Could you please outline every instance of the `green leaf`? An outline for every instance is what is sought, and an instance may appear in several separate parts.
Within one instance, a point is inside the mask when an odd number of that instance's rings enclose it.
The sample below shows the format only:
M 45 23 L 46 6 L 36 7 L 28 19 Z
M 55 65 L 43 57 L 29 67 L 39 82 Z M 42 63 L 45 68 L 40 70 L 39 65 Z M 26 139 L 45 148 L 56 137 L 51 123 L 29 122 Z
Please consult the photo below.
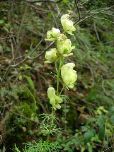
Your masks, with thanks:
M 30 89 L 31 91 L 35 92 L 35 87 L 32 79 L 30 78 L 32 77 L 26 76 L 23 77 L 26 78 L 27 81 Z
M 0 20 L 0 25 L 2 25 L 6 22 L 4 20 Z
M 99 132 L 98 135 L 99 133 L 99 138 L 102 140 L 104 138 L 105 134 L 105 119 L 103 115 L 100 115 L 97 120 L 97 124 L 99 127 Z
M 89 129 L 86 133 L 85 131 L 84 137 L 85 143 L 87 143 L 91 141 L 92 137 L 96 136 L 95 135 L 95 130 L 93 129 Z
M 111 122 L 114 126 L 114 114 L 113 114 L 110 119 L 111 119 Z
M 89 143 L 87 143 L 88 151 L 89 152 L 93 152 L 93 149 L 91 144 Z

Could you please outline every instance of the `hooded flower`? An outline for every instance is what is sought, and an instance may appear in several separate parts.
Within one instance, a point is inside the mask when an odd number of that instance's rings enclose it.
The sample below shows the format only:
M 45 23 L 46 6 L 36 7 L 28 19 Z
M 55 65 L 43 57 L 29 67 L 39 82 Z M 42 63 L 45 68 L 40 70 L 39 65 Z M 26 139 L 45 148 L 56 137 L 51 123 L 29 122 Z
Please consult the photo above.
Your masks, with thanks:
M 55 110 L 58 109 L 60 109 L 61 108 L 60 103 L 62 103 L 62 98 L 60 97 L 55 94 L 55 89 L 53 87 L 49 87 L 47 91 L 47 94 L 50 101 L 50 103 Z
M 66 38 L 67 39 L 58 39 L 57 44 L 57 49 L 60 54 L 70 54 L 75 47 L 73 46 L 72 45 L 71 40 Z
M 73 35 L 72 32 L 74 32 L 76 30 L 73 24 L 74 24 L 73 21 L 72 22 L 69 18 L 71 17 L 67 14 L 64 14 L 61 18 L 61 23 L 65 32 L 71 35 Z
M 47 50 L 45 56 L 46 61 L 44 62 L 49 63 L 50 63 L 54 62 L 57 58 L 57 49 L 55 48 L 51 48 L 48 52 Z
M 63 81 L 68 88 L 73 88 L 77 79 L 77 72 L 74 70 L 72 69 L 76 66 L 75 65 L 74 63 L 68 63 L 64 65 L 61 67 L 61 74 Z
M 58 37 L 60 34 L 60 30 L 56 28 L 51 28 L 53 29 L 47 32 L 47 36 L 46 40 L 49 41 L 55 41 Z

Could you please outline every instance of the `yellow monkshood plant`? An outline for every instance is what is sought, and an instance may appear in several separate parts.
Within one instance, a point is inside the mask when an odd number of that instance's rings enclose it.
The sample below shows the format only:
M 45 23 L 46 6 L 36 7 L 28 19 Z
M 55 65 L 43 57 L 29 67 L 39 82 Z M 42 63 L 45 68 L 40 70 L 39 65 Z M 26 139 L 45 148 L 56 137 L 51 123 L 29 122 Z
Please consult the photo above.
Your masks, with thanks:
M 67 34 L 73 35 L 73 33 L 76 29 L 72 20 L 70 20 L 70 15 L 68 14 L 66 14 L 61 17 L 61 22 L 63 29 L 63 33 L 60 32 L 60 29 L 54 28 L 54 27 L 50 30 L 47 33 L 46 41 L 50 41 L 55 43 L 55 48 L 52 48 L 45 52 L 45 59 L 46 59 L 45 63 L 55 63 L 56 75 L 56 85 L 57 83 L 56 89 L 52 87 L 49 87 L 47 91 L 47 95 L 49 99 L 50 104 L 52 105 L 52 109 L 55 110 L 62 108 L 60 104 L 64 101 L 63 100 L 61 96 L 61 93 L 64 87 L 65 88 L 70 89 L 74 88 L 76 80 L 77 80 L 77 72 L 72 68 L 76 67 L 74 63 L 69 63 L 63 64 L 65 63 L 65 59 L 67 56 L 67 59 L 70 55 L 74 55 L 73 54 L 72 52 L 75 47 L 73 46 L 71 41 L 67 36 Z M 59 87 L 59 83 L 62 82 L 63 87 L 61 90 Z

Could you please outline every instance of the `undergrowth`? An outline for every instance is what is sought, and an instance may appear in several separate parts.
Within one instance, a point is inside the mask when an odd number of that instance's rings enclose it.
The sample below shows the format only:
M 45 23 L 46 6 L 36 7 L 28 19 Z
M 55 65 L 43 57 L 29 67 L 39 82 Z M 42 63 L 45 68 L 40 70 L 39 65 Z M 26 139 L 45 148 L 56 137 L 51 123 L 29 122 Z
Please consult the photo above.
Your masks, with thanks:
M 15 1 L 9 2 L 1 1 L 0 4 L 0 135 L 0 147 L 1 151 L 28 152 L 73 152 L 77 151 L 82 152 L 97 152 L 114 151 L 114 86 L 114 66 L 114 46 L 113 42 L 114 32 L 114 21 L 113 17 L 114 15 L 113 0 L 108 1 L 104 0 L 92 1 L 80 0 L 78 3 L 79 12 L 75 1 L 67 0 L 63 0 L 57 4 L 53 3 L 31 3 L 23 1 Z M 73 89 L 68 90 L 63 88 L 63 81 L 60 77 L 59 88 L 59 92 L 55 91 L 57 96 L 61 97 L 63 101 L 56 106 L 50 103 L 46 93 L 50 83 L 57 91 L 56 79 L 57 77 L 54 64 L 44 64 L 44 55 L 49 48 L 56 47 L 52 43 L 45 41 L 47 31 L 54 27 L 58 28 L 62 31 L 60 20 L 60 17 L 66 13 L 70 13 L 71 17 L 75 24 L 76 30 L 73 36 L 69 37 L 75 47 L 73 51 L 74 55 L 65 59 L 65 64 L 71 62 L 75 63 L 78 76 Z M 52 105 L 56 110 L 52 115 Z

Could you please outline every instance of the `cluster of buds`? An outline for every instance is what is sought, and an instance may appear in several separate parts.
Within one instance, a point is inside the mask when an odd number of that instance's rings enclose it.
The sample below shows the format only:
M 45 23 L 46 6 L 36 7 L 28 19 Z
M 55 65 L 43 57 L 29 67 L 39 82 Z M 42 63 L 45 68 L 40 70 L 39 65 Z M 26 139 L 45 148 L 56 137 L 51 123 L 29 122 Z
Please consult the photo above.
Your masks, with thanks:
M 53 27 L 52 29 L 47 32 L 46 42 L 47 41 L 55 42 L 55 48 L 51 48 L 50 50 L 46 51 L 45 58 L 46 59 L 45 63 L 53 63 L 57 62 L 62 59 L 60 58 L 62 57 L 63 59 L 74 54 L 72 52 L 75 47 L 73 46 L 72 45 L 71 41 L 66 35 L 66 34 L 73 35 L 73 33 L 76 29 L 75 30 L 74 24 L 72 20 L 70 20 L 70 16 L 67 14 L 66 14 L 61 17 L 61 23 L 65 34 L 61 33 L 62 32 L 58 29 Z M 63 65 L 62 64 L 60 68 L 62 81 L 65 87 L 68 88 L 72 89 L 74 86 L 77 79 L 77 72 L 73 69 L 75 66 L 75 64 L 73 63 L 67 63 Z M 50 103 L 55 110 L 61 108 L 60 103 L 64 102 L 63 101 L 57 91 L 57 96 L 55 89 L 53 87 L 49 87 L 47 91 L 47 94 L 50 101 Z

